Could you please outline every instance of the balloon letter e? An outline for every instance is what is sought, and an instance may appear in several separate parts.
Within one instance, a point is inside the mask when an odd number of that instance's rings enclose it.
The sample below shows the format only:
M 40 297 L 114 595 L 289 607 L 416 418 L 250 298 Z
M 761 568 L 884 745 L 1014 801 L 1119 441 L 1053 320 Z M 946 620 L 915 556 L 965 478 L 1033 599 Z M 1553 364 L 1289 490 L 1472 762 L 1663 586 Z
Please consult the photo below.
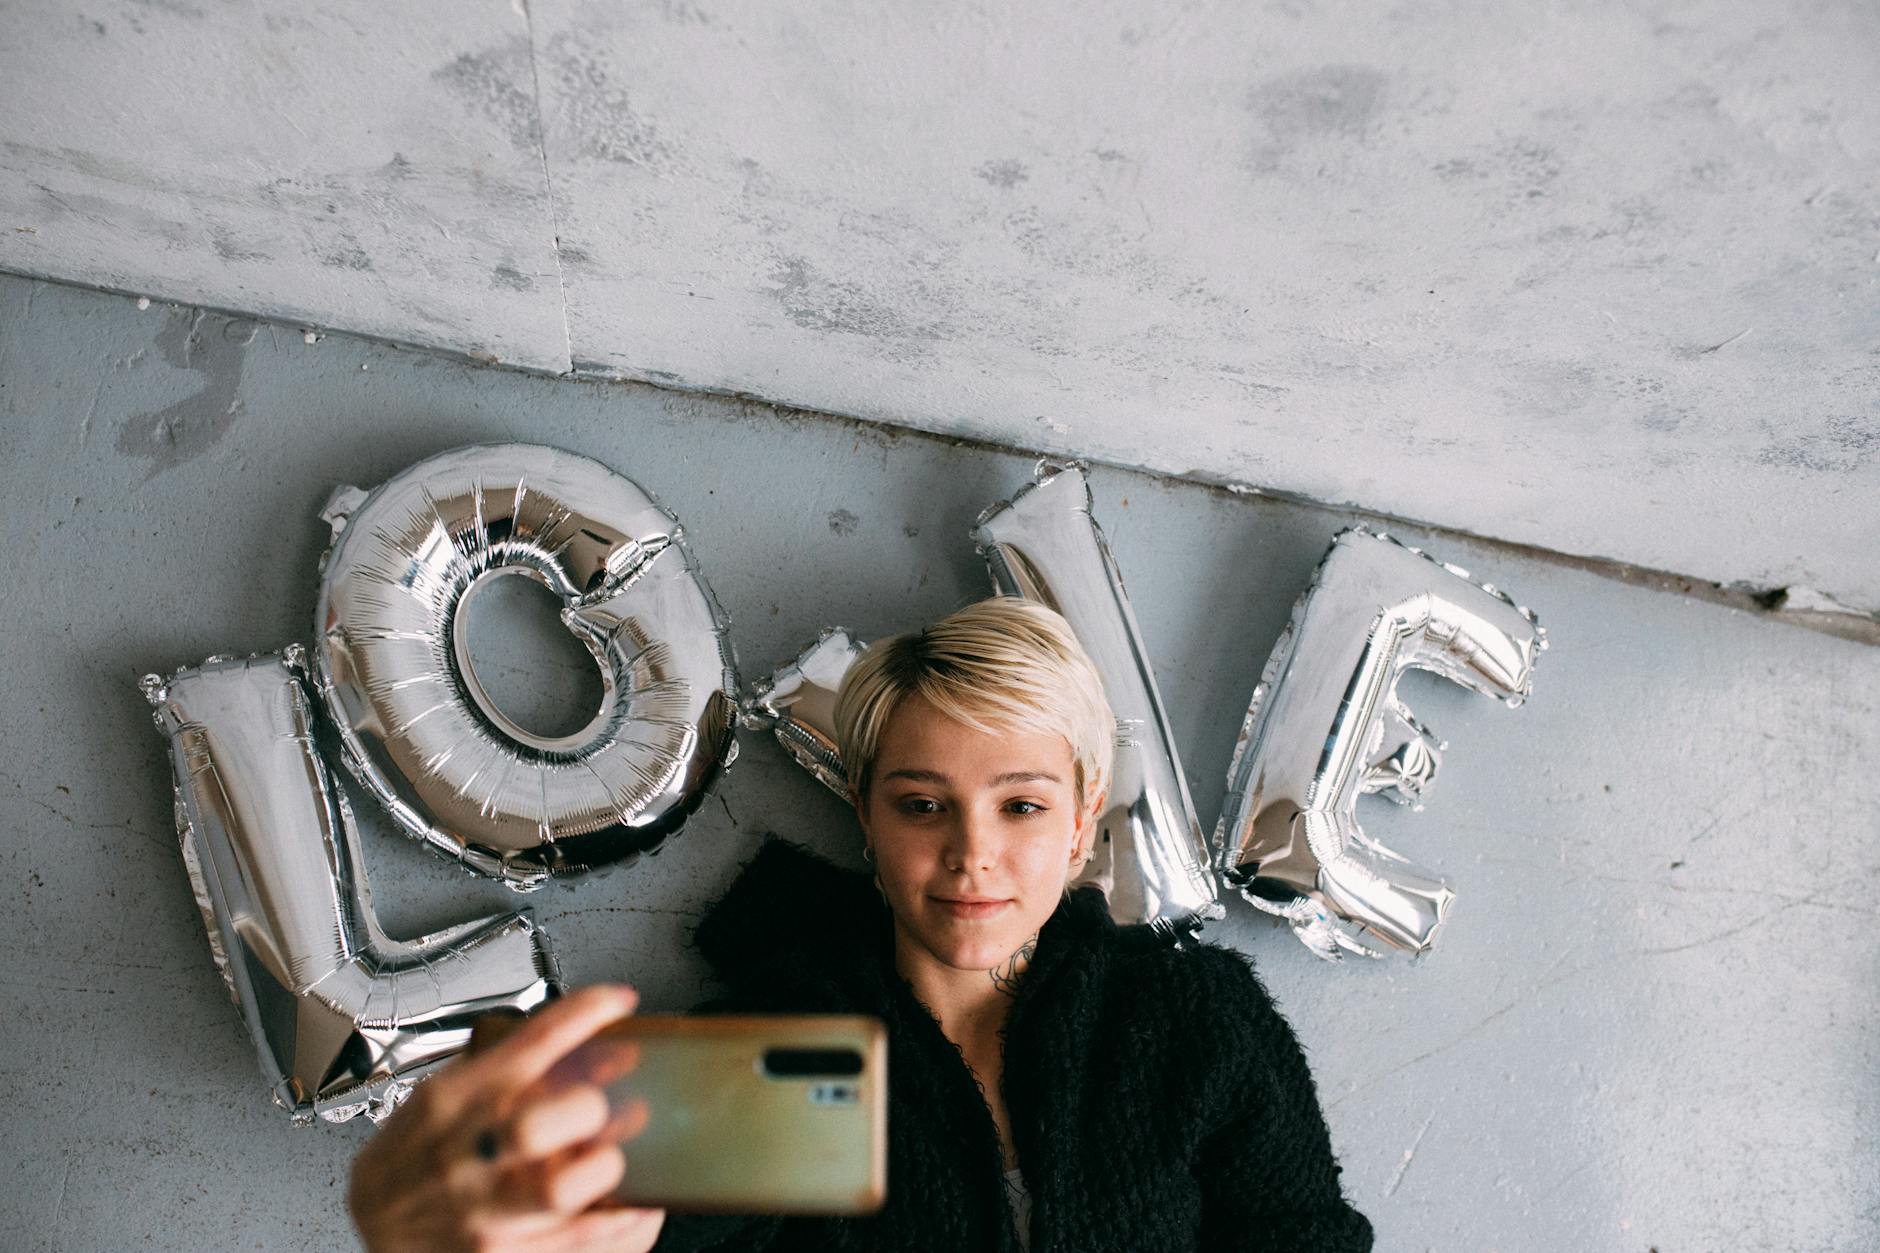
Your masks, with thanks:
M 1492 587 L 1387 536 L 1355 526 L 1339 533 L 1298 603 L 1254 693 L 1230 770 L 1228 793 L 1214 837 L 1224 878 L 1258 908 L 1289 920 L 1297 937 L 1322 958 L 1338 958 L 1343 951 L 1378 957 L 1394 950 L 1420 954 L 1430 947 L 1454 896 L 1445 881 L 1368 838 L 1354 811 L 1360 794 L 1381 793 L 1407 804 L 1418 800 L 1434 778 L 1442 747 L 1396 698 L 1396 682 L 1407 667 L 1422 668 L 1517 707 L 1529 693 L 1534 663 L 1547 638 L 1531 613 Z

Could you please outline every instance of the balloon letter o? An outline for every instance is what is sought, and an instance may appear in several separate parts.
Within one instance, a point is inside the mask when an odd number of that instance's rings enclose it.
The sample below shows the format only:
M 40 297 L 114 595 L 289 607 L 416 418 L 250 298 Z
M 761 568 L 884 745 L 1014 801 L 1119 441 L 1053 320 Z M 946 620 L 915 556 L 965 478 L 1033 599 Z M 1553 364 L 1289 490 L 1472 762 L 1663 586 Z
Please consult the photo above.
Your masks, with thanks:
M 520 891 L 650 850 L 684 822 L 734 753 L 736 673 L 725 619 L 672 515 L 636 484 L 593 460 L 543 445 L 501 444 L 460 448 L 420 461 L 368 493 L 345 487 L 335 492 L 324 515 L 334 529 L 318 601 L 315 656 L 317 687 L 338 728 L 346 766 L 410 834 Z M 587 647 L 599 665 L 603 698 L 587 725 L 570 735 L 545 739 L 516 725 L 496 708 L 475 676 L 466 645 L 464 603 L 492 579 L 530 577 L 562 598 L 562 621 Z

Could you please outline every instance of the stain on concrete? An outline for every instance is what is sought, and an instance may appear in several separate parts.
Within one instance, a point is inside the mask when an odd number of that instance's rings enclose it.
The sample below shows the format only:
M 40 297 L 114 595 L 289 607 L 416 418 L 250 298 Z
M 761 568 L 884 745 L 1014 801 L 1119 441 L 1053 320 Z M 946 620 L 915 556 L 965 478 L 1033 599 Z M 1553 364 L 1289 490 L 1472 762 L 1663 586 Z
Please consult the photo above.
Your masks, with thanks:
M 1288 74 L 1254 85 L 1247 93 L 1245 106 L 1261 122 L 1264 132 L 1252 154 L 1255 169 L 1272 169 L 1297 147 L 1325 141 L 1360 142 L 1370 137 L 1384 106 L 1389 78 L 1374 67 L 1334 63 Z
M 776 300 L 792 323 L 804 329 L 829 332 L 840 332 L 879 338 L 922 340 L 935 338 L 931 328 L 915 324 L 891 306 L 869 294 L 857 283 L 825 277 L 801 256 L 785 256 L 772 269 L 773 284 L 766 289 Z
M 144 481 L 197 457 L 212 448 L 235 423 L 242 409 L 238 397 L 248 350 L 259 328 L 257 322 L 206 315 L 201 309 L 172 309 L 154 343 L 169 366 L 199 375 L 202 387 L 190 395 L 158 411 L 129 418 L 119 432 L 114 445 L 121 455 L 147 459 L 150 464 Z
M 992 186 L 1008 190 L 1030 179 L 1028 166 L 1012 158 L 986 161 L 975 170 L 975 175 Z
M 206 16 L 203 9 L 184 0 L 132 0 L 136 7 L 153 13 L 163 13 L 199 22 Z
M 1843 474 L 1863 470 L 1880 456 L 1880 424 L 1871 416 L 1840 414 L 1829 418 L 1819 430 L 1804 432 L 1784 431 L 1757 451 L 1753 461 L 1762 466 L 1825 473 Z
M 344 269 L 368 273 L 375 269 L 374 263 L 356 241 L 347 240 L 338 245 L 316 250 L 315 257 L 319 264 L 329 268 Z
M 1688 411 L 1661 404 L 1651 407 L 1638 424 L 1644 429 L 1660 433 L 1668 433 L 1676 430 L 1681 426 L 1688 415 Z
M 539 118 L 533 86 L 534 81 L 529 40 L 519 34 L 497 47 L 479 52 L 464 52 L 431 75 L 476 112 L 500 126 L 511 143 L 518 149 L 535 154 L 540 146 Z
M 532 290 L 534 284 L 533 279 L 516 268 L 512 260 L 506 259 L 492 270 L 490 286 L 520 291 Z
M 409 181 L 416 172 L 416 166 L 401 152 L 395 152 L 390 160 L 380 167 L 376 173 L 386 181 L 399 182 Z
M 1551 188 L 1562 172 L 1562 164 L 1556 151 L 1550 145 L 1526 138 L 1516 138 L 1503 145 L 1496 153 L 1497 163 L 1510 180 L 1509 199 L 1516 201 L 1540 199 L 1551 194 Z
M 227 227 L 211 226 L 209 232 L 213 249 L 222 260 L 230 262 L 264 261 L 271 260 L 270 255 L 245 246 Z
M 860 519 L 856 514 L 846 509 L 837 509 L 827 514 L 827 522 L 830 530 L 840 536 L 846 536 L 853 533 Z
M 713 15 L 703 8 L 686 0 L 659 0 L 658 5 L 659 16 L 662 20 L 675 25 L 723 26 Z
M 1036 206 L 1028 206 L 1006 216 L 1004 225 L 1013 242 L 1020 250 L 1033 257 L 1040 257 L 1046 252 L 1050 241 L 1040 214 Z
M 1611 206 L 1609 220 L 1590 232 L 1588 239 L 1616 237 L 1623 241 L 1648 232 L 1663 222 L 1663 214 L 1655 202 L 1645 196 L 1633 196 L 1616 202 Z
M 580 33 L 563 31 L 550 42 L 541 70 L 544 79 L 553 85 L 551 92 L 555 116 L 558 155 L 569 151 L 582 158 L 657 170 L 669 164 L 674 152 L 651 121 L 634 110 L 630 91 Z

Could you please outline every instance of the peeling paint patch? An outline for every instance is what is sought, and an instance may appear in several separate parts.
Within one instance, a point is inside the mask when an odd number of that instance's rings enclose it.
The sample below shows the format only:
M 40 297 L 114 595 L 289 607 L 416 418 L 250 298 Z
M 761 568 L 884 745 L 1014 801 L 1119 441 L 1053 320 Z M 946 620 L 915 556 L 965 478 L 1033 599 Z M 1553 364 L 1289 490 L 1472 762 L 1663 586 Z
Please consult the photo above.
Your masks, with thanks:
M 171 311 L 154 342 L 170 366 L 198 374 L 203 385 L 196 392 L 158 411 L 130 418 L 119 432 L 114 446 L 120 454 L 148 459 L 150 465 L 146 479 L 194 459 L 213 447 L 236 422 L 242 406 L 238 396 L 248 350 L 259 324 L 243 319 L 207 318 L 201 309 Z

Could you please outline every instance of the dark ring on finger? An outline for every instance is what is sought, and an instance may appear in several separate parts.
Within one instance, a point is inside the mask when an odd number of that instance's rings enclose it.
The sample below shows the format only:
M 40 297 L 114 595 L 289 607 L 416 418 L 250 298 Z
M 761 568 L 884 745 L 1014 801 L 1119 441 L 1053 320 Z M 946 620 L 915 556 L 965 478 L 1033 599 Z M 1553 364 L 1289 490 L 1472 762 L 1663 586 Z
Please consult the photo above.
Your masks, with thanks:
M 478 1157 L 486 1161 L 494 1161 L 499 1154 L 500 1146 L 499 1138 L 495 1130 L 485 1129 L 478 1134 L 474 1142 L 474 1151 Z

